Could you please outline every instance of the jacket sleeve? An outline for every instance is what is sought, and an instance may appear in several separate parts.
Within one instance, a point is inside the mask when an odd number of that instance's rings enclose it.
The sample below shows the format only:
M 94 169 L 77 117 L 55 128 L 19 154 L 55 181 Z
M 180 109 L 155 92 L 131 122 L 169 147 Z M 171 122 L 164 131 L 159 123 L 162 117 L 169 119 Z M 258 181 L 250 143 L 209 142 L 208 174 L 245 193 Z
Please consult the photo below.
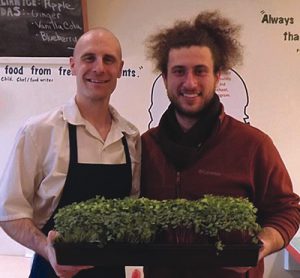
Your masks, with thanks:
M 300 218 L 299 196 L 293 192 L 293 187 L 290 177 L 278 151 L 270 138 L 266 135 L 257 148 L 253 155 L 252 164 L 252 174 L 255 191 L 255 204 L 258 209 L 258 221 L 264 228 L 266 226 L 275 228 L 282 236 L 286 246 L 288 244 L 299 228 Z

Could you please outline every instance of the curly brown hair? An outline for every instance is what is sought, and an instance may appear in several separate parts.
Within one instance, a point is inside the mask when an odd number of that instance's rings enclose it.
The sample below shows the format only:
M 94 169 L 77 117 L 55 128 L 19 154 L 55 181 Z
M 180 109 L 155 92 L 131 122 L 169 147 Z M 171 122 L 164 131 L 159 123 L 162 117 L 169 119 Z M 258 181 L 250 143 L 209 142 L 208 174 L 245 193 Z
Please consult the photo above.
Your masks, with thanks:
M 159 32 L 148 37 L 146 41 L 147 53 L 147 57 L 155 61 L 155 69 L 167 75 L 167 69 L 169 53 L 171 49 L 176 48 L 195 46 L 205 46 L 211 49 L 214 63 L 214 72 L 225 71 L 242 62 L 242 47 L 237 38 L 239 37 L 241 26 L 232 23 L 229 19 L 222 17 L 218 11 L 206 11 L 201 13 L 192 21 L 176 21 L 173 27 L 160 30 Z

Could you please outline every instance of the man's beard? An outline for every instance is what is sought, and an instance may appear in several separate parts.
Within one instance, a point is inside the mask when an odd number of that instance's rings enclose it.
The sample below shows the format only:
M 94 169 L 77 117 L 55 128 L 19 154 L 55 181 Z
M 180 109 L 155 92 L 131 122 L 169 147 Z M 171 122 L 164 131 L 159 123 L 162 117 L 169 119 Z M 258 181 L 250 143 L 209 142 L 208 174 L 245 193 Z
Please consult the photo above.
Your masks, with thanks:
M 177 102 L 176 98 L 174 99 L 168 95 L 168 97 L 177 114 L 191 119 L 198 119 L 199 117 L 203 112 L 210 104 L 212 101 L 214 97 L 214 93 L 212 95 L 211 93 L 211 98 L 200 107 L 199 108 L 198 110 L 192 111 L 187 110 L 182 107 L 179 102 Z M 214 87 L 214 92 L 215 92 L 216 87 L 215 89 Z M 202 94 L 200 91 L 200 95 Z
M 189 111 L 185 109 L 183 109 L 179 104 L 172 102 L 174 103 L 172 103 L 175 110 L 178 115 L 189 118 L 194 119 L 199 117 L 201 113 L 201 111 L 204 109 L 200 109 L 197 111 Z

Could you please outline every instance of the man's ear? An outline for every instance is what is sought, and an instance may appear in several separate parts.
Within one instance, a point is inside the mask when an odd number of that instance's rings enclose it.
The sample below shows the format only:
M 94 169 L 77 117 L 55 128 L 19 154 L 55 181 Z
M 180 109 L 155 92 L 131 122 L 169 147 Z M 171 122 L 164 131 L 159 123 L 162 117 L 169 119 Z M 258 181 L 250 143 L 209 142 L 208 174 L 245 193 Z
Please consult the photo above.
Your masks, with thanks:
M 221 77 L 221 71 L 217 71 L 215 75 L 216 77 L 216 86 L 219 82 Z
M 122 70 L 124 65 L 124 61 L 122 59 L 120 66 L 120 70 L 118 76 L 119 79 L 122 75 Z
M 75 60 L 73 56 L 72 55 L 69 59 L 69 64 L 72 74 L 72 75 L 76 75 L 75 64 Z
M 161 74 L 163 79 L 165 88 L 167 89 L 167 74 L 165 73 L 163 73 Z

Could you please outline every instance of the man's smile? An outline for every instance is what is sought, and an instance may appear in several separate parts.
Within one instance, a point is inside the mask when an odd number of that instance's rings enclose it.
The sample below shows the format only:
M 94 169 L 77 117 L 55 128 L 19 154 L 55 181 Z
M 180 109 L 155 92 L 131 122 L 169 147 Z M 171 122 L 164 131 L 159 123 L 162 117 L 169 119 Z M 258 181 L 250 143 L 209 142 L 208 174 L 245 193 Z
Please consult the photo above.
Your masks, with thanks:
M 101 80 L 91 79 L 87 78 L 86 80 L 91 83 L 93 83 L 100 84 L 109 82 L 109 80 Z
M 202 95 L 200 94 L 202 93 L 181 93 L 178 95 L 189 98 L 194 98 Z

